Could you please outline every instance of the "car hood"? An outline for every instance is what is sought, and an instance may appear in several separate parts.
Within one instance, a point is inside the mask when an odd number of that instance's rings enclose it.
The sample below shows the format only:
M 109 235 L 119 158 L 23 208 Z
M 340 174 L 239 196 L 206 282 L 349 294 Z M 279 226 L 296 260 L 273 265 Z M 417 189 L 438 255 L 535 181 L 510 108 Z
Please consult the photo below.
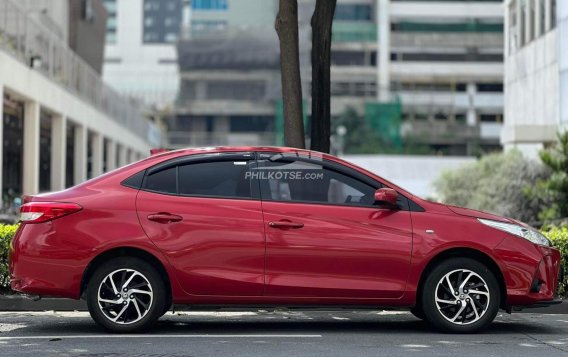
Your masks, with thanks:
M 460 207 L 447 205 L 447 208 L 456 214 L 469 217 L 486 219 L 491 220 L 508 223 L 518 223 L 511 219 L 504 217 L 499 216 L 489 213 L 481 211 Z

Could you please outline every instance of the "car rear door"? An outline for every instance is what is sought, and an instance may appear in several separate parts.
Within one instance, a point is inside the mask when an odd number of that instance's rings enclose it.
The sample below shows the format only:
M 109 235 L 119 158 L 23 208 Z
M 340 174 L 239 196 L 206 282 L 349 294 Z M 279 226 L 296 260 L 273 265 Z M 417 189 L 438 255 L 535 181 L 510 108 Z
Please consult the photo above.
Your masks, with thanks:
M 376 206 L 374 200 L 374 192 L 381 184 L 351 169 L 319 158 L 268 154 L 261 154 L 259 158 L 258 175 L 263 203 L 264 221 L 267 240 L 266 275 L 266 295 L 285 297 L 362 298 L 397 298 L 403 295 L 409 273 L 412 244 L 412 229 L 407 200 L 402 196 L 398 209 Z
M 178 279 L 187 293 L 197 295 L 254 296 L 262 295 L 264 286 L 264 270 L 265 242 L 261 206 L 256 182 L 247 177 L 251 165 L 255 165 L 253 153 L 225 153 L 184 157 L 164 163 L 147 170 L 142 189 L 137 196 L 137 207 L 139 219 L 148 237 L 165 253 L 175 270 Z

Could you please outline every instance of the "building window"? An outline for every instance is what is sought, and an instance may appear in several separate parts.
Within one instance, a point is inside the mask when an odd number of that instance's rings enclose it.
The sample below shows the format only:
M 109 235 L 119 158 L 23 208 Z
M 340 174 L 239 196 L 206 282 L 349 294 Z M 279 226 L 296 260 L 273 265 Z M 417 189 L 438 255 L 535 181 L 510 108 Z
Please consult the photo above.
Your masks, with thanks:
M 106 39 L 106 43 L 111 44 L 115 44 L 117 39 L 117 7 L 116 0 L 104 0 L 104 6 L 107 12 L 107 20 Z
M 371 5 L 357 4 L 338 4 L 336 10 L 335 14 L 334 19 L 340 21 L 372 21 L 372 9 Z
M 182 21 L 183 0 L 144 0 L 144 5 L 143 22 L 144 26 L 143 43 L 172 43 L 177 41 Z
M 192 4 L 192 8 L 196 10 L 227 10 L 228 8 L 228 1 L 226 0 L 193 0 Z
M 197 32 L 206 31 L 212 31 L 225 29 L 227 25 L 227 21 L 217 20 L 194 20 L 196 21 L 192 21 L 192 30 Z

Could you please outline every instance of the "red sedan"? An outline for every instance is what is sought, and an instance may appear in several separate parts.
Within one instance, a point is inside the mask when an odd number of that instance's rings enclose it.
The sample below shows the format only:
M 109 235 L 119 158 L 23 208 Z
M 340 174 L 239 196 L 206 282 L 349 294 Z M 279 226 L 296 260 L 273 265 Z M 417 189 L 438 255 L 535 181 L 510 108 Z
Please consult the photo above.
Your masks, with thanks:
M 61 192 L 25 197 L 21 212 L 21 225 L 12 243 L 10 266 L 12 289 L 34 295 L 86 299 L 93 320 L 115 333 L 147 330 L 174 304 L 211 307 L 260 306 L 377 308 L 382 307 L 406 308 L 445 332 L 475 332 L 491 324 L 500 308 L 509 312 L 515 307 L 547 305 L 560 302 L 555 297 L 561 255 L 541 233 L 520 222 L 490 214 L 426 201 L 367 171 L 335 157 L 314 152 L 287 148 L 247 147 L 226 147 L 163 152 Z

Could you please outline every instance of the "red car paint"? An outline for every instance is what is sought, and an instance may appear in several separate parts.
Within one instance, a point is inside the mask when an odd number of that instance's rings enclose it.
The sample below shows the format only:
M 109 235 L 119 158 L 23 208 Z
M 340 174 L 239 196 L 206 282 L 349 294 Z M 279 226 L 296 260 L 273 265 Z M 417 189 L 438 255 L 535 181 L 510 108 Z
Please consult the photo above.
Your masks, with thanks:
M 10 256 L 11 285 L 14 290 L 30 294 L 80 299 L 86 282 L 86 273 L 97 257 L 122 248 L 136 249 L 154 257 L 163 267 L 169 279 L 173 302 L 177 304 L 358 305 L 411 307 L 415 305 L 421 279 L 427 266 L 439 256 L 450 251 L 475 253 L 497 267 L 506 295 L 502 307 L 533 304 L 552 300 L 557 286 L 560 256 L 556 249 L 543 247 L 479 223 L 478 218 L 517 223 L 512 220 L 481 212 L 426 201 L 367 171 L 330 155 L 323 155 L 323 159 L 349 168 L 395 190 L 423 209 L 418 211 L 239 199 L 215 199 L 164 195 L 126 187 L 120 183 L 137 173 L 167 160 L 198 154 L 236 152 L 279 153 L 315 155 L 308 151 L 289 148 L 259 147 L 184 149 L 161 153 L 63 191 L 30 197 L 29 202 L 63 202 L 78 204 L 82 210 L 44 223 L 21 225 L 13 241 Z M 536 277 L 543 282 L 539 293 L 530 293 L 531 284 Z

